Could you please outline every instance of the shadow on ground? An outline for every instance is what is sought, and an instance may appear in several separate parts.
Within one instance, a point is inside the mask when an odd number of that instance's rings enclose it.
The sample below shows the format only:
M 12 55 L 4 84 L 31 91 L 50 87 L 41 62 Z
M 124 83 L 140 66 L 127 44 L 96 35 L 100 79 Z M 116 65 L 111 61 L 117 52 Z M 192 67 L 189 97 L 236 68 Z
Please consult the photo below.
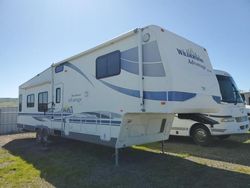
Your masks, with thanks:
M 190 155 L 204 158 L 222 161 L 227 162 L 234 163 L 242 165 L 250 166 L 250 134 L 246 134 L 242 135 L 236 135 L 224 140 L 219 140 L 215 139 L 213 144 L 209 147 L 205 147 L 199 146 L 195 144 L 194 143 L 191 138 L 187 137 L 183 137 L 173 136 L 170 137 L 170 140 L 166 141 L 166 150 L 169 152 L 181 154 L 190 154 Z M 149 147 L 154 148 L 154 144 L 153 147 L 150 144 Z
M 145 187 L 199 187 L 230 187 L 234 188 L 239 187 L 250 187 L 250 177 L 247 175 L 224 170 L 217 169 L 198 164 L 178 157 L 148 152 L 130 148 L 124 149 L 120 152 L 120 167 L 114 167 L 114 149 L 87 143 L 62 139 L 56 140 L 50 144 L 49 149 L 45 151 L 35 143 L 34 139 L 30 138 L 28 139 L 20 139 L 9 142 L 3 147 L 14 155 L 19 157 L 31 164 L 41 172 L 41 177 L 56 187 Z

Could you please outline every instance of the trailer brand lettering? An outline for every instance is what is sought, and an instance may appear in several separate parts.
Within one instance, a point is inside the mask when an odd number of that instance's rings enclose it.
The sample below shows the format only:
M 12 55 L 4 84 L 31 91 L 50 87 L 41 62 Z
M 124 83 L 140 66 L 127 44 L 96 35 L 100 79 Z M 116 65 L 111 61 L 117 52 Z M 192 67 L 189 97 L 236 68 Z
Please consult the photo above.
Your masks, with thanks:
M 199 58 L 201 57 L 194 52 L 193 51 L 190 47 L 190 49 L 183 50 L 185 49 L 178 49 L 177 47 L 177 51 L 179 55 L 181 55 L 191 58 L 195 60 L 197 60 L 203 63 L 204 62 L 202 58 Z
M 82 100 L 81 94 L 72 94 L 71 98 L 68 99 L 68 102 L 71 102 L 80 103 Z
M 205 66 L 198 63 L 193 60 L 188 59 L 188 63 L 194 65 L 195 65 L 205 70 L 207 68 Z

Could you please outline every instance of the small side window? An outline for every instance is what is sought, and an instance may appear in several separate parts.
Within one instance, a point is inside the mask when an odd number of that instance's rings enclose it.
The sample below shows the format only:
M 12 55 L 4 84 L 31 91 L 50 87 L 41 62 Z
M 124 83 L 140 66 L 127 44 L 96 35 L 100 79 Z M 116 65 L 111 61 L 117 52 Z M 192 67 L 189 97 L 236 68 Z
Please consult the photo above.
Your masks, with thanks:
M 60 103 L 61 99 L 61 88 L 56 88 L 56 103 Z
M 119 50 L 112 52 L 108 54 L 104 55 L 101 56 L 96 59 L 96 78 L 99 79 L 113 76 L 118 75 L 120 74 L 121 70 L 121 54 Z
M 22 110 L 22 95 L 20 93 L 19 98 L 19 112 L 23 111 Z
M 35 97 L 35 95 L 33 94 L 31 94 L 27 96 L 27 108 L 34 107 Z

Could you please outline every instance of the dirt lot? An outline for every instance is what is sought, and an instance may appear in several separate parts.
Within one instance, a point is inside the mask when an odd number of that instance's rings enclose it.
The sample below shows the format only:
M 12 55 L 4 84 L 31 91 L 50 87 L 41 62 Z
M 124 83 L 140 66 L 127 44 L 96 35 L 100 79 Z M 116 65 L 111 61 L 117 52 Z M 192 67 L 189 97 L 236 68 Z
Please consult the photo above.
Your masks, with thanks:
M 44 150 L 41 146 L 36 144 L 33 133 L 26 133 L 6 136 L 0 136 L 0 187 L 172 187 L 230 187 L 234 188 L 241 187 L 245 188 L 250 186 L 250 134 L 235 136 L 223 141 L 218 141 L 211 147 L 201 147 L 194 144 L 191 139 L 176 137 L 165 143 L 166 154 L 159 154 L 160 143 L 156 143 L 147 145 L 124 149 L 120 153 L 120 167 L 114 167 L 114 150 L 111 148 L 80 142 L 62 139 L 54 139 L 50 145 L 48 150 Z

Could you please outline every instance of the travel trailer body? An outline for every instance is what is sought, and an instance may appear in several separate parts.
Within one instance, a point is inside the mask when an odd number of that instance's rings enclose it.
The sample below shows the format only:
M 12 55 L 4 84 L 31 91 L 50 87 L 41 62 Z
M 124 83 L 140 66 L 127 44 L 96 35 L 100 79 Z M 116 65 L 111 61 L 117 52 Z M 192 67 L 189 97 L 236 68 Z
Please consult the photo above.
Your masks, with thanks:
M 38 130 L 45 127 L 49 133 L 69 138 L 102 144 L 116 148 L 121 148 L 133 145 L 159 141 L 168 139 L 173 119 L 175 113 L 205 113 L 218 111 L 218 104 L 220 100 L 219 87 L 210 62 L 206 49 L 168 31 L 157 26 L 150 26 L 140 29 L 136 29 L 91 49 L 57 63 L 36 76 L 19 87 L 19 104 L 18 127 L 30 130 Z
M 219 124 L 211 125 L 191 120 L 183 120 L 175 116 L 171 131 L 171 135 L 182 136 L 192 136 L 194 140 L 197 144 L 206 145 L 210 142 L 211 136 L 216 136 L 222 139 L 226 138 L 233 134 L 239 134 L 246 133 L 249 128 L 249 123 L 247 115 L 247 110 L 245 106 L 244 102 L 234 81 L 231 75 L 227 72 L 218 70 L 214 70 L 219 84 L 222 98 L 221 102 L 219 105 L 219 112 L 206 114 L 204 114 L 220 123 Z

